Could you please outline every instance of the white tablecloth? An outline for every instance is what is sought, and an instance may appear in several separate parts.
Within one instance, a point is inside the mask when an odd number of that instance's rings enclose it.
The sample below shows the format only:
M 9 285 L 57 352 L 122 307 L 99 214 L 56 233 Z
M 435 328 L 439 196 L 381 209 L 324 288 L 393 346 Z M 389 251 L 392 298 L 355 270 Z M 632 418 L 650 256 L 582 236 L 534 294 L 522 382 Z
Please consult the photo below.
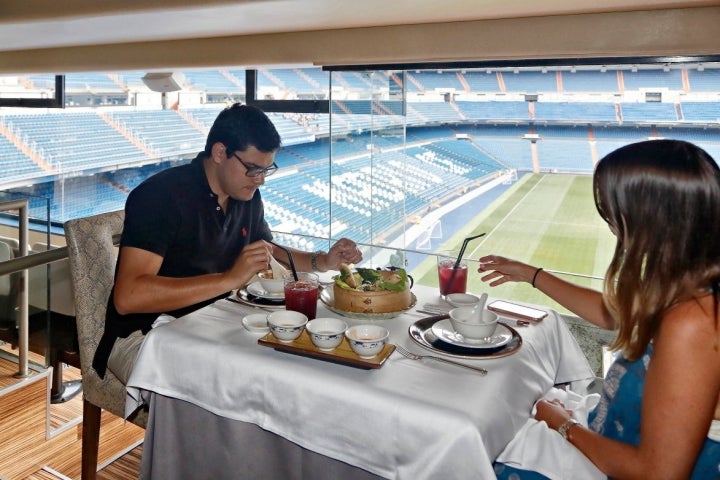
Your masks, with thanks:
M 574 338 L 558 315 L 553 312 L 539 324 L 516 328 L 523 338 L 522 348 L 513 355 L 496 359 L 460 360 L 488 368 L 489 374 L 483 377 L 469 370 L 431 361 L 412 361 L 395 352 L 380 370 L 363 370 L 281 352 L 258 344 L 259 335 L 244 330 L 240 318 L 254 309 L 224 300 L 152 330 L 147 336 L 128 384 L 128 412 L 134 410 L 142 392 L 152 392 L 191 403 L 222 417 L 252 423 L 308 449 L 387 478 L 415 479 L 432 478 L 493 478 L 492 462 L 526 421 L 535 401 L 556 384 L 593 377 L 592 371 Z M 419 353 L 429 353 L 409 339 L 408 326 L 426 315 L 412 311 L 393 319 L 379 321 L 391 331 L 390 341 Z M 417 309 L 427 302 L 440 303 L 436 290 L 416 285 Z M 336 316 L 321 305 L 317 316 Z M 362 322 L 347 318 L 349 325 Z

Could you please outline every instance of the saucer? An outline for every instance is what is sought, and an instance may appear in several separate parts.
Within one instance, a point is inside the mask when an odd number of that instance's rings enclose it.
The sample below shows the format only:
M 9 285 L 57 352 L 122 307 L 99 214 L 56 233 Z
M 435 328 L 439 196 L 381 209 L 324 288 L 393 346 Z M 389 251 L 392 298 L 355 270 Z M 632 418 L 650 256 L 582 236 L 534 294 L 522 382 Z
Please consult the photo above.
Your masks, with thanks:
M 479 297 L 472 294 L 462 293 L 454 293 L 452 294 L 447 294 L 445 297 L 445 301 L 454 307 L 472 306 L 476 304 L 480 301 Z
M 475 349 L 496 349 L 505 345 L 510 342 L 513 337 L 512 333 L 504 324 L 498 323 L 495 331 L 493 335 L 485 339 L 476 340 L 467 339 L 460 334 L 455 332 L 449 319 L 439 321 L 432 325 L 431 329 L 437 338 L 444 342 L 457 346 Z
M 281 300 L 285 298 L 284 292 L 276 293 L 271 293 L 264 290 L 259 282 L 253 282 L 246 287 L 246 291 L 251 295 L 261 298 L 272 300 Z

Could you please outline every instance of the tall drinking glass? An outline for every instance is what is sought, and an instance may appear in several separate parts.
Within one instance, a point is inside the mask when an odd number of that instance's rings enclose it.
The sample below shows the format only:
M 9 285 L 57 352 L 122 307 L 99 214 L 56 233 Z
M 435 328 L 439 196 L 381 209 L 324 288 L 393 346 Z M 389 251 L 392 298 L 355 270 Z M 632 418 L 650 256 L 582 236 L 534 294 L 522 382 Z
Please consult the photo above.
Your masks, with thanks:
M 308 272 L 297 272 L 298 280 L 295 279 L 292 273 L 288 272 L 284 277 L 284 284 L 285 304 L 286 310 L 290 310 L 300 312 L 307 316 L 308 320 L 316 319 L 319 287 L 319 278 L 317 274 Z
M 441 297 L 444 299 L 446 295 L 454 293 L 466 293 L 468 270 L 468 266 L 465 259 L 461 259 L 457 268 L 454 268 L 457 261 L 457 255 L 446 254 L 448 255 L 438 255 L 437 259 L 439 286 Z

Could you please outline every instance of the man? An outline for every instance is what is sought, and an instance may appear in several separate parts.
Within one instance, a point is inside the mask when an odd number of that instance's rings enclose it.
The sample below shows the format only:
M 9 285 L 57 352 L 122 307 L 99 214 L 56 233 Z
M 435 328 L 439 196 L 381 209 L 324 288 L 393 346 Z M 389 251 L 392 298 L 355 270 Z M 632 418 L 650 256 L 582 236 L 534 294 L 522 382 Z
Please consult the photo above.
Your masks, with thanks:
M 264 216 L 264 210 L 259 188 L 268 176 L 278 170 L 273 158 L 280 146 L 280 136 L 269 118 L 257 108 L 234 103 L 219 114 L 208 135 L 205 148 L 190 164 L 168 169 L 149 178 L 132 191 L 126 202 L 124 227 L 116 269 L 115 282 L 108 304 L 104 334 L 95 355 L 93 367 L 103 377 L 107 368 L 123 382 L 127 382 L 142 340 L 160 314 L 165 313 L 174 317 L 181 316 L 227 295 L 231 290 L 244 287 L 256 273 L 268 269 L 271 256 L 284 265 L 289 265 L 287 254 L 269 243 L 273 238 Z M 341 239 L 327 252 L 306 252 L 290 249 L 296 268 L 301 271 L 323 271 L 339 268 L 340 263 L 357 263 L 363 258 L 353 241 Z

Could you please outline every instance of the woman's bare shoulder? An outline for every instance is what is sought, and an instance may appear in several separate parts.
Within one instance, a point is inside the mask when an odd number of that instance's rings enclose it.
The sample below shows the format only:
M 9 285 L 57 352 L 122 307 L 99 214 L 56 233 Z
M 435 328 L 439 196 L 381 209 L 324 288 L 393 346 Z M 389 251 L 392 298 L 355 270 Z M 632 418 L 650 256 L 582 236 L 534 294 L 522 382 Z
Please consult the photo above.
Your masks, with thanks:
M 712 295 L 705 295 L 685 301 L 668 310 L 663 317 L 659 330 L 655 339 L 656 343 L 675 345 L 686 350 L 690 348 L 695 349 L 698 353 L 703 352 L 707 355 L 713 356 L 720 363 L 720 322 L 716 319 L 715 304 Z

